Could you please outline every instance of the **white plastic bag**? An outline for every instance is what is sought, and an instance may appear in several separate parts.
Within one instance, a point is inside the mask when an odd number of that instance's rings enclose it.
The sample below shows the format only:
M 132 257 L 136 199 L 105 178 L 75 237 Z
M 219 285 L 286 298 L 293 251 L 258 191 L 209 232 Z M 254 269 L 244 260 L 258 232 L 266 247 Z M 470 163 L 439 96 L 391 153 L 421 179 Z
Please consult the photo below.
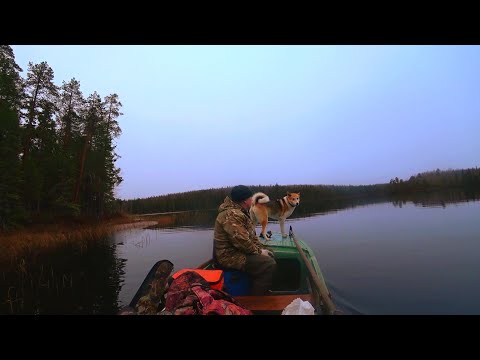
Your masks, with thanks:
M 315 311 L 313 307 L 308 301 L 304 301 L 299 298 L 297 298 L 294 300 L 283 310 L 282 315 L 314 315 L 314 311 Z

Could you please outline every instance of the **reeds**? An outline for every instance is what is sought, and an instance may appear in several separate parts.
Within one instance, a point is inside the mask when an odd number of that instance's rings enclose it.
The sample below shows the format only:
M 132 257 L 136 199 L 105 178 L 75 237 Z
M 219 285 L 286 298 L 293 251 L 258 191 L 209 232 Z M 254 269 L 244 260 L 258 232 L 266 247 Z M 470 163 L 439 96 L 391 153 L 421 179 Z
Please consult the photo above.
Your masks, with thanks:
M 151 221 L 147 222 L 132 218 L 121 218 L 123 219 L 95 224 L 90 224 L 77 226 L 67 225 L 55 225 L 47 227 L 34 229 L 25 229 L 12 233 L 0 235 L 0 268 L 7 264 L 14 264 L 18 263 L 19 259 L 26 257 L 35 257 L 39 254 L 62 247 L 69 246 L 77 246 L 81 249 L 85 248 L 90 241 L 94 241 L 108 236 L 117 231 L 137 227 L 144 227 L 157 223 Z
M 152 221 L 143 221 L 131 217 L 129 218 L 113 219 L 107 222 L 93 224 L 73 225 L 52 225 L 21 230 L 14 232 L 0 234 L 0 314 L 6 314 L 27 313 L 31 314 L 43 312 L 40 298 L 44 299 L 47 294 L 58 298 L 60 293 L 67 294 L 73 291 L 73 287 L 84 281 L 81 277 L 74 279 L 74 275 L 68 270 L 69 266 L 61 265 L 64 250 L 78 259 L 88 252 L 92 246 L 103 246 L 102 241 L 106 240 L 112 233 L 122 230 L 138 227 L 144 227 L 157 223 Z M 148 246 L 149 236 L 141 246 Z M 54 259 L 55 266 L 49 259 Z

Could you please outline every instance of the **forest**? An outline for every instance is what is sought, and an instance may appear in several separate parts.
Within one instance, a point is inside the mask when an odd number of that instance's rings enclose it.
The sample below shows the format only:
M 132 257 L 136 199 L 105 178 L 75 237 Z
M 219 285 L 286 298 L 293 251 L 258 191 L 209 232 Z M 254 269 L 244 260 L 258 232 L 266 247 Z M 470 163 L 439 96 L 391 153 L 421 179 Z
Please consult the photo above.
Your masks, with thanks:
M 114 189 L 122 180 L 119 169 L 114 165 L 117 158 L 114 141 L 121 133 L 118 122 L 122 105 L 117 94 L 113 93 L 102 98 L 97 92 L 84 96 L 80 88 L 80 81 L 74 78 L 65 81 L 59 86 L 54 83 L 54 71 L 46 61 L 36 64 L 29 62 L 26 77 L 21 77 L 22 70 L 16 62 L 12 47 L 1 44 L 0 49 L 0 230 L 11 229 L 34 222 L 56 222 L 62 219 L 71 219 L 79 216 L 97 218 L 113 213 L 115 209 Z

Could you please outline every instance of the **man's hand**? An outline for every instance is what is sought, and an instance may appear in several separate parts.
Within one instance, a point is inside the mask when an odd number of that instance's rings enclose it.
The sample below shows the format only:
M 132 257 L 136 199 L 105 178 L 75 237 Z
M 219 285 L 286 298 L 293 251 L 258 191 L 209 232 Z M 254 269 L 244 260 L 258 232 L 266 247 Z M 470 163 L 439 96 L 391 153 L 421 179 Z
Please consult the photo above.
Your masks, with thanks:
M 266 249 L 261 249 L 261 255 L 265 256 L 269 256 L 273 258 L 274 258 L 274 256 L 272 252 Z

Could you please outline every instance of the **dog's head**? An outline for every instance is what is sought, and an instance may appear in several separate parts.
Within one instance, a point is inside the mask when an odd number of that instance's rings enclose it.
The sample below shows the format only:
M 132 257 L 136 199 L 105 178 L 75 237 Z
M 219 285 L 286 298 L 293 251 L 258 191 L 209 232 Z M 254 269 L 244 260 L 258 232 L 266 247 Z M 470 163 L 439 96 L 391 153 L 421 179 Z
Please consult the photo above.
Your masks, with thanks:
M 294 207 L 298 206 L 300 202 L 300 192 L 296 193 L 293 193 L 287 192 L 287 200 L 290 205 Z

